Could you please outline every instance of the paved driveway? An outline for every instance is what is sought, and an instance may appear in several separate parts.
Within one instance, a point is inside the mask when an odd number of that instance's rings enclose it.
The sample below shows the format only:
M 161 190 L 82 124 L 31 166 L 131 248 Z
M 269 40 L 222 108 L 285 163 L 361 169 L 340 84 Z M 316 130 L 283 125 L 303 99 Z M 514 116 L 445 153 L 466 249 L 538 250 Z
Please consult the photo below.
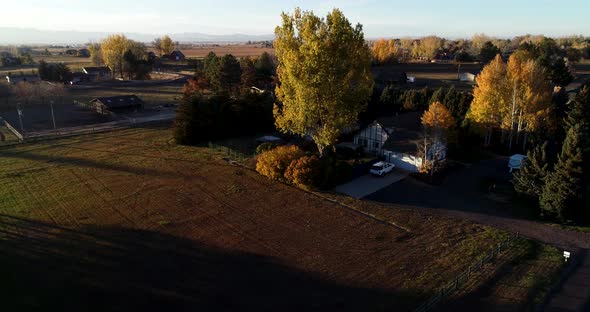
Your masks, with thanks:
M 409 173 L 395 168 L 394 171 L 382 177 L 375 176 L 368 174 L 360 177 L 348 183 L 336 187 L 335 190 L 339 192 L 357 199 L 365 197 L 404 179 L 409 175 Z

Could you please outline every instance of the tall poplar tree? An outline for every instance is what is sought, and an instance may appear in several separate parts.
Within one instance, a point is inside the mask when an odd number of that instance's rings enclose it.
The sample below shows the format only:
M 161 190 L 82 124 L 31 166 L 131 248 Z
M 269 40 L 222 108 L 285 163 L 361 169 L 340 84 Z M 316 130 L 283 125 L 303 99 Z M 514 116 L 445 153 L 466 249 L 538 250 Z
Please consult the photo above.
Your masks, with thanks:
M 372 91 L 373 81 L 370 69 L 371 51 L 364 39 L 361 24 L 353 27 L 340 10 L 334 9 L 325 19 L 315 16 L 312 12 L 302 11 L 298 7 L 292 15 L 282 13 L 282 24 L 275 29 L 276 38 L 274 42 L 278 62 L 277 71 L 279 83 L 275 89 L 279 103 L 275 107 L 274 111 L 277 128 L 282 131 L 311 136 L 317 146 L 320 155 L 325 155 L 325 149 L 334 145 L 342 130 L 355 125 L 359 114 L 364 109 Z

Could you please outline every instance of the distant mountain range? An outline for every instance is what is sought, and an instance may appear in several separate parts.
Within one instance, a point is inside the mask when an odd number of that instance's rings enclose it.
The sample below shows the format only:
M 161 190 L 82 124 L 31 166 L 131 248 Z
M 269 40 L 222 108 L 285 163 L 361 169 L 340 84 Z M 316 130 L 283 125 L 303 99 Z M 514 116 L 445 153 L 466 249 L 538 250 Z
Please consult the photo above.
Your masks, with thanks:
M 52 31 L 23 28 L 18 28 L 0 27 L 0 45 L 35 44 L 52 44 L 57 45 L 82 44 L 90 42 L 97 42 L 113 33 L 107 32 L 91 32 L 69 31 Z M 260 41 L 273 40 L 275 35 L 252 35 L 242 34 L 220 35 L 212 35 L 194 32 L 187 32 L 183 33 L 170 34 L 171 39 L 183 43 L 237 43 L 251 41 Z M 142 42 L 150 42 L 162 35 L 139 33 L 127 33 L 123 32 L 128 38 Z

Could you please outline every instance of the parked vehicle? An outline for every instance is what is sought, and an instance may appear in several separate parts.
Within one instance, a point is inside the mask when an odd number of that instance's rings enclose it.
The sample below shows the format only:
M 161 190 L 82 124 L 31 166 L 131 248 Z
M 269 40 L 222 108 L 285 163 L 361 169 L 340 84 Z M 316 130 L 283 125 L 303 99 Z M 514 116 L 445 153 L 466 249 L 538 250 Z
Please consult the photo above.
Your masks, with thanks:
M 381 161 L 375 164 L 371 167 L 370 172 L 371 174 L 379 176 L 383 176 L 392 171 L 395 167 L 395 165 L 390 163 Z
M 511 173 L 515 170 L 520 170 L 525 161 L 526 161 L 527 157 L 526 155 L 519 154 L 515 154 L 509 158 L 508 164 L 509 172 Z

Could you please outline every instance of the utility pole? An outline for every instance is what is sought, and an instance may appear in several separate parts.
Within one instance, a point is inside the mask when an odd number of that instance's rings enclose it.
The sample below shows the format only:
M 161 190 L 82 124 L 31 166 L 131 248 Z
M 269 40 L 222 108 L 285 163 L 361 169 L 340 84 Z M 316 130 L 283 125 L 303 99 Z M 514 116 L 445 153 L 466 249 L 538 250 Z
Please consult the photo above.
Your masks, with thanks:
M 56 130 L 56 123 L 54 114 L 54 110 L 53 106 L 54 102 L 53 100 L 50 100 L 51 113 L 52 117 L 53 125 L 54 130 Z
M 24 135 L 24 128 L 22 119 L 23 111 L 22 111 L 20 103 L 17 103 L 17 112 L 19 117 L 19 121 L 21 130 L 21 134 Z

